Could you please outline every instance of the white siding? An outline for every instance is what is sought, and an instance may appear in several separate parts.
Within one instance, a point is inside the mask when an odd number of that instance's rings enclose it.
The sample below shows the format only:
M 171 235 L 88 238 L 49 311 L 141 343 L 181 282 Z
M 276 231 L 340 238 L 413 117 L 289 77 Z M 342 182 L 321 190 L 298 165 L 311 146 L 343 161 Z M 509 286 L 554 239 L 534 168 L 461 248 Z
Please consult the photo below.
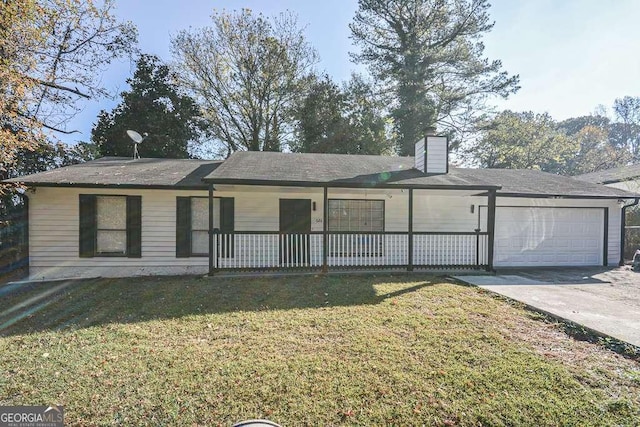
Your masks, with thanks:
M 475 197 L 460 191 L 446 191 L 414 190 L 414 231 L 418 232 L 425 231 L 473 232 L 478 226 L 478 206 L 487 204 L 487 197 Z
M 195 274 L 206 273 L 209 260 L 205 257 L 175 258 L 176 196 L 207 197 L 207 191 L 87 189 L 69 188 L 39 188 L 30 197 L 30 267 L 33 278 L 152 275 L 157 274 Z M 79 258 L 78 253 L 78 216 L 79 194 L 141 195 L 142 199 L 142 258 L 110 257 Z M 258 187 L 220 185 L 215 193 L 215 197 L 233 197 L 235 201 L 235 231 L 279 231 L 279 198 L 307 198 L 316 203 L 316 210 L 311 212 L 312 231 L 323 231 L 323 190 L 318 188 Z M 476 218 L 468 212 L 472 198 L 466 197 L 462 200 L 454 196 L 460 192 L 438 192 L 431 197 L 421 190 L 415 190 L 415 231 L 474 231 Z M 385 200 L 385 232 L 406 232 L 408 228 L 408 191 L 394 190 L 371 190 L 329 189 L 328 197 L 332 199 L 366 199 Z M 261 261 L 278 266 L 278 249 L 272 244 L 277 241 L 277 236 L 257 236 L 236 235 L 234 258 L 220 259 L 220 267 L 251 266 L 251 248 L 261 244 L 264 248 Z M 406 258 L 406 236 L 385 237 L 385 245 L 395 247 L 387 253 L 394 258 L 379 263 L 402 263 Z M 311 237 L 311 261 L 313 265 L 321 265 L 322 238 Z M 344 261 L 329 258 L 330 264 L 339 265 Z M 480 203 L 484 198 L 477 198 L 476 203 Z
M 88 277 L 97 276 L 122 276 L 164 274 L 188 274 L 205 273 L 208 269 L 208 258 L 176 258 L 175 253 L 176 196 L 207 196 L 207 191 L 133 190 L 120 190 L 65 188 L 48 188 L 42 187 L 36 189 L 35 193 L 30 193 L 29 216 L 30 272 L 32 278 Z M 79 228 L 79 194 L 98 194 L 137 195 L 142 196 L 142 258 L 106 257 L 80 258 L 78 254 Z
M 414 152 L 415 168 L 425 173 L 425 139 L 423 138 L 416 143 Z
M 426 139 L 426 173 L 447 173 L 447 150 L 448 152 L 447 143 L 447 138 L 438 136 L 428 136 Z
M 316 204 L 316 210 L 311 212 L 311 231 L 323 231 L 323 188 L 312 188 L 241 186 L 217 186 L 216 196 L 225 197 L 233 197 L 235 201 L 235 231 L 279 231 L 279 199 L 309 199 Z M 331 187 L 328 191 L 328 199 L 358 199 L 383 200 L 385 205 L 385 231 L 407 231 L 408 223 L 408 192 L 394 189 L 384 190 L 331 189 Z
M 479 217 L 478 213 L 479 205 L 487 205 L 487 197 L 473 196 L 474 192 L 458 191 L 414 190 L 414 232 L 460 232 L 473 233 L 478 227 Z M 486 241 L 486 237 L 480 237 L 478 241 L 476 236 L 472 235 L 457 236 L 435 235 L 422 235 L 416 234 L 414 238 L 414 265 L 467 265 L 475 263 L 476 257 L 476 244 L 478 243 L 481 251 Z M 486 262 L 486 257 L 480 255 L 479 262 Z
M 152 275 L 157 274 L 199 274 L 208 272 L 208 257 L 175 258 L 176 196 L 207 196 L 207 191 L 89 189 L 69 188 L 38 188 L 34 193 L 30 192 L 30 269 L 33 278 Z M 80 194 L 138 195 L 142 197 L 142 258 L 108 257 L 78 258 L 79 225 L 78 212 Z M 215 197 L 233 197 L 235 201 L 235 231 L 279 231 L 279 198 L 310 199 L 316 203 L 316 210 L 311 212 L 312 231 L 323 231 L 323 192 L 320 188 L 259 187 L 221 185 L 216 188 Z M 414 190 L 414 231 L 472 232 L 480 225 L 485 231 L 487 197 L 473 196 L 472 192 L 448 191 Z M 406 232 L 408 228 L 408 190 L 369 190 L 329 189 L 329 199 L 368 199 L 385 200 L 385 232 Z M 610 265 L 616 265 L 619 260 L 620 226 L 621 209 L 616 201 L 498 198 L 498 206 L 564 206 L 609 207 L 608 260 Z M 273 237 L 258 238 L 236 235 L 235 255 L 234 259 L 221 259 L 221 266 L 237 266 L 239 261 L 250 262 L 251 248 L 257 243 L 267 246 Z M 386 237 L 385 245 L 394 249 L 384 251 L 394 257 L 386 263 L 402 263 L 406 258 L 406 236 Z M 311 238 L 311 256 L 313 265 L 320 265 L 322 238 Z M 263 257 L 278 266 L 278 249 L 263 250 Z M 484 206 L 485 218 L 481 217 L 480 206 Z M 338 265 L 340 261 L 329 259 L 330 263 Z M 252 245 L 242 245 L 241 238 Z
M 638 194 L 640 198 L 640 179 L 635 179 L 631 180 L 615 183 L 607 184 L 605 185 L 607 186 L 620 189 L 634 193 Z M 626 199 L 626 204 L 628 204 L 633 200 L 629 199 Z M 620 226 L 619 221 L 617 226 Z M 616 252 L 619 253 L 619 250 Z
M 631 180 L 614 183 L 608 184 L 605 185 L 607 186 L 620 189 L 634 193 L 640 194 L 640 179 L 634 179 L 636 180 Z

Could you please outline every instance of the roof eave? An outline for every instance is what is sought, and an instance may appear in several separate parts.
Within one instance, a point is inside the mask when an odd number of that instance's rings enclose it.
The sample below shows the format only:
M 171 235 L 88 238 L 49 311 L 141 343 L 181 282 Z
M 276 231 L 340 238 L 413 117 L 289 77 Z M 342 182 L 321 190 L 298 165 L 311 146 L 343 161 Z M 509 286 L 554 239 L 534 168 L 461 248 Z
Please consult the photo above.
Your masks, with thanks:
M 374 188 L 397 189 L 407 188 L 420 189 L 444 189 L 467 190 L 498 190 L 502 188 L 501 186 L 492 185 L 444 184 L 432 184 L 428 185 L 414 184 L 405 184 L 399 183 L 395 184 L 383 183 L 359 183 L 339 181 L 295 181 L 273 180 L 232 179 L 224 178 L 208 178 L 204 177 L 203 181 L 209 184 L 242 185 L 271 186 L 310 187 L 362 188 Z
M 530 193 L 520 193 L 498 192 L 498 197 L 517 197 L 540 198 L 563 199 L 631 199 L 640 198 L 640 195 L 635 195 L 631 194 L 627 195 L 577 195 L 573 194 L 569 195 L 563 194 L 552 194 Z
M 128 183 L 118 184 L 83 183 L 71 183 L 67 182 L 63 183 L 39 182 L 26 182 L 12 181 L 12 183 L 24 185 L 28 187 L 51 187 L 74 188 L 89 188 L 96 189 L 101 188 L 108 189 L 112 189 L 116 188 L 121 189 L 154 189 L 177 190 L 207 190 L 207 186 L 203 184 L 201 185 L 191 185 L 185 186 L 162 184 L 132 184 Z

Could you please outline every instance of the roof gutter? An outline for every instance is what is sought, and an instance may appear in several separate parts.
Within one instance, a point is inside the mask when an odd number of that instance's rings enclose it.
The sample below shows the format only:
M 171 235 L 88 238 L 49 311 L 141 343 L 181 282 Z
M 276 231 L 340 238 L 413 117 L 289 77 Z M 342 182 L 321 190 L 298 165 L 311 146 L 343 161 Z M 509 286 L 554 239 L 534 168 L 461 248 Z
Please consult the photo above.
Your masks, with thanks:
M 71 183 L 67 182 L 63 183 L 39 182 L 23 182 L 19 184 L 32 188 L 45 187 L 72 188 L 108 189 L 137 189 L 141 190 L 148 189 L 177 190 L 207 190 L 206 185 L 189 185 L 181 186 L 165 184 L 135 184 L 131 183 L 115 184 L 85 183 Z
M 602 200 L 613 199 L 619 200 L 620 199 L 626 199 L 633 198 L 633 196 L 617 195 L 563 195 L 557 194 L 555 195 L 551 194 L 529 193 L 510 193 L 500 192 L 496 195 L 499 197 L 528 198 L 538 198 L 561 199 L 598 199 Z
M 637 180 L 640 176 L 629 176 L 622 178 L 606 179 L 600 182 L 597 182 L 597 184 L 607 185 L 608 184 L 612 184 L 631 181 Z
M 621 213 L 621 223 L 620 254 L 620 258 L 619 265 L 622 266 L 624 265 L 624 253 L 626 232 L 626 209 L 630 207 L 637 206 L 640 200 L 639 198 L 635 198 L 633 202 L 622 206 Z

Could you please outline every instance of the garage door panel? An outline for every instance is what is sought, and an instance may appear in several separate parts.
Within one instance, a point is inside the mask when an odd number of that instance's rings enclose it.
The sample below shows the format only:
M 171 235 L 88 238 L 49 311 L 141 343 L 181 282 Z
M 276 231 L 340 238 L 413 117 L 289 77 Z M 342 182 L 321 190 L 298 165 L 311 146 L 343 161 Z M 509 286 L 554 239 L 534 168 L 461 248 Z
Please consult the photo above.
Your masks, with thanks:
M 594 239 L 589 239 L 587 240 L 582 240 L 574 242 L 573 243 L 572 241 L 573 245 L 572 249 L 578 250 L 582 249 L 589 250 L 599 250 L 601 247 L 602 242 L 600 240 Z
M 562 264 L 571 262 L 572 261 L 570 256 L 565 254 L 558 256 L 554 258 L 553 256 L 548 256 L 545 258 L 545 262 L 548 263 L 554 262 L 558 262 Z
M 496 214 L 495 266 L 567 266 L 602 265 L 604 214 L 602 209 L 578 208 L 549 208 L 497 207 Z
M 571 224 L 570 229 L 571 227 L 571 233 L 574 234 L 578 235 L 586 233 L 594 226 L 594 224 L 589 222 L 590 223 L 579 223 Z
M 601 262 L 600 256 L 594 255 L 587 255 L 585 260 L 588 265 L 599 265 Z

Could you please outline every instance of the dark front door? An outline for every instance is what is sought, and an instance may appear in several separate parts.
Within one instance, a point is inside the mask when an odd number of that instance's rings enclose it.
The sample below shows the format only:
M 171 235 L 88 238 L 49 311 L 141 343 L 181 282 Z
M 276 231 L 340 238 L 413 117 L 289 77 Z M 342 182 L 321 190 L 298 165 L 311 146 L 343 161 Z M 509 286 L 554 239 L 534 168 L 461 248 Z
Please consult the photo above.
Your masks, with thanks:
M 309 234 L 311 230 L 311 199 L 280 199 L 280 261 L 281 265 L 294 267 L 297 266 L 308 266 L 310 261 L 310 238 Z

